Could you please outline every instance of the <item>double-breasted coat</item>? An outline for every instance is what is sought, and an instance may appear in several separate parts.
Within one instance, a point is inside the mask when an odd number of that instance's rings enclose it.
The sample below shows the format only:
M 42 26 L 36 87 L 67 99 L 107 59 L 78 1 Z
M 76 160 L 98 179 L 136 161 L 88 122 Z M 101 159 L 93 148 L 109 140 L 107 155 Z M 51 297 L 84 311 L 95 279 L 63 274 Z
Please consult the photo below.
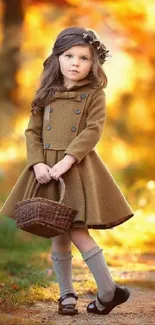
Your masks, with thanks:
M 68 171 L 62 175 L 66 188 L 63 203 L 70 206 L 77 211 L 72 226 L 82 226 L 90 228 L 102 229 L 111 228 L 120 224 L 132 217 L 134 215 L 132 210 L 116 182 L 108 169 L 97 153 L 95 147 L 99 140 L 102 134 L 106 116 L 105 94 L 102 87 L 93 86 L 92 82 L 85 78 L 70 88 L 65 91 L 56 91 L 49 105 L 39 111 L 34 115 L 31 113 L 28 125 L 25 131 L 27 154 L 27 164 L 2 207 L 0 213 L 10 218 L 15 219 L 14 203 L 18 202 L 25 199 L 31 198 L 37 182 L 33 168 L 33 165 L 40 162 L 44 162 L 51 167 L 64 158 L 65 154 L 73 155 L 77 160 Z M 41 185 L 36 195 L 56 201 L 59 201 L 59 182 L 53 179 L 49 182 Z

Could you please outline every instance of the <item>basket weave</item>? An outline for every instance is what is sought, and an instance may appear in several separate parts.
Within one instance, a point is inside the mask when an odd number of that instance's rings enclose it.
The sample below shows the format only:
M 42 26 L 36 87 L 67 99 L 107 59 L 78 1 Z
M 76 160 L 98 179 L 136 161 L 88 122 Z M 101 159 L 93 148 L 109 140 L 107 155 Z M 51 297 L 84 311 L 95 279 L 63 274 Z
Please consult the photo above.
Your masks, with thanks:
M 14 204 L 15 210 L 16 226 L 23 230 L 42 237 L 49 238 L 54 237 L 68 231 L 71 226 L 73 220 L 77 211 L 66 205 L 62 203 L 65 193 L 65 184 L 63 178 L 59 176 L 59 188 L 60 198 L 59 202 L 40 197 L 36 197 L 37 192 L 41 184 L 38 182 L 35 188 L 33 193 L 32 198 L 24 200 Z

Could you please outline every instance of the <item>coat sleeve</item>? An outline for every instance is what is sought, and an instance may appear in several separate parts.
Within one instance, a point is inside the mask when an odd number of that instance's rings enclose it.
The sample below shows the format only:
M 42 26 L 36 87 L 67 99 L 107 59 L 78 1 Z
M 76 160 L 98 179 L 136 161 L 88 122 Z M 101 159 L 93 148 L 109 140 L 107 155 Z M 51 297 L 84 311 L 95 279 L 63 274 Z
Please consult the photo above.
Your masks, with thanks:
M 35 164 L 40 162 L 44 162 L 45 163 L 43 148 L 42 136 L 43 120 L 43 110 L 42 110 L 40 111 L 39 111 L 34 115 L 31 113 L 27 128 L 25 131 L 26 142 L 27 154 L 27 164 L 29 168 L 29 169 Z
M 75 159 L 76 157 L 76 162 L 74 163 L 80 163 L 83 158 L 94 148 L 100 139 L 105 121 L 106 115 L 105 98 L 105 94 L 103 89 L 98 89 L 100 90 L 95 90 L 95 91 L 92 96 L 91 102 L 89 106 L 87 119 L 86 120 L 86 128 L 83 130 L 74 138 L 66 149 L 64 153 L 67 154 L 72 155 Z

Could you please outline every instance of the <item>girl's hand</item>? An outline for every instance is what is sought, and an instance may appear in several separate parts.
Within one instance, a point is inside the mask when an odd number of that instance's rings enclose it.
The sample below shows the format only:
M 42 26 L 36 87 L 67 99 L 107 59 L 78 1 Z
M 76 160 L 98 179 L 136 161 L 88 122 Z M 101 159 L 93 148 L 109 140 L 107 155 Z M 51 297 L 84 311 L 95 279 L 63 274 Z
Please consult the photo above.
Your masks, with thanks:
M 50 168 L 49 166 L 43 163 L 38 163 L 34 165 L 33 166 L 33 167 L 37 181 L 42 184 L 47 183 L 52 179 L 50 178 L 52 178 L 50 174 L 49 175 Z
M 66 155 L 65 157 L 51 168 L 50 169 L 49 173 L 51 177 L 55 179 L 56 180 L 58 180 L 60 176 L 66 172 L 66 171 L 70 169 L 73 163 L 75 163 L 76 159 L 72 156 L 70 155 Z

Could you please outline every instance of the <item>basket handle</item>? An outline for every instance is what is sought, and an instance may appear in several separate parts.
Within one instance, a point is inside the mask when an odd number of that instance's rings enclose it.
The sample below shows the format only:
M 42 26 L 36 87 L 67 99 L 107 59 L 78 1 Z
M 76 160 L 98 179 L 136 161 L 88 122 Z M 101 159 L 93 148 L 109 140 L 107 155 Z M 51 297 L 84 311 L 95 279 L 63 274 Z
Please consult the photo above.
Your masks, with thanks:
M 62 177 L 59 177 L 59 188 L 60 198 L 59 203 L 61 203 L 63 201 L 65 193 L 65 183 Z M 39 188 L 41 184 L 42 183 L 37 182 L 37 184 L 33 192 L 32 198 L 33 197 L 35 197 Z

